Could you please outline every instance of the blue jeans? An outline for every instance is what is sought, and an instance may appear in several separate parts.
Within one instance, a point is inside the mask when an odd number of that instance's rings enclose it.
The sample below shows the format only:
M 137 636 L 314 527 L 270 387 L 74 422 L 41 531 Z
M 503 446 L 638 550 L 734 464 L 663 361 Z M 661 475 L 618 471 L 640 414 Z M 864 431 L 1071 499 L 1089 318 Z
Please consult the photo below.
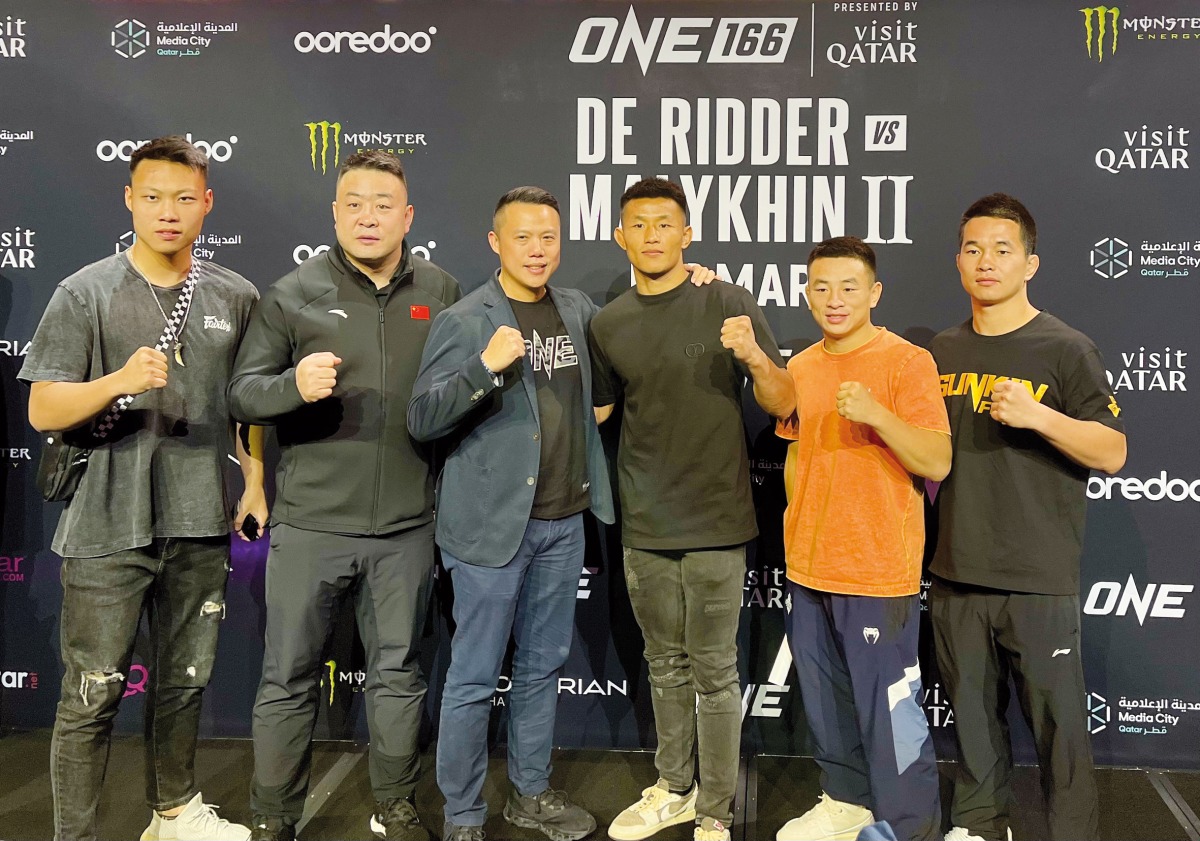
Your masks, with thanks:
M 516 642 L 509 699 L 508 750 L 509 777 L 517 791 L 526 796 L 538 795 L 548 787 L 557 702 L 557 677 L 572 644 L 575 606 L 584 557 L 583 514 L 556 520 L 530 520 L 515 558 L 501 568 L 470 565 L 443 551 L 443 564 L 451 575 L 454 591 L 454 618 L 457 626 L 452 643 L 451 662 L 443 691 L 437 757 L 437 782 L 446 799 L 445 818 L 458 826 L 482 826 L 488 809 L 482 795 L 487 768 L 487 734 L 492 702 L 510 634 Z
M 96 838 L 96 815 L 106 769 L 113 721 L 125 690 L 142 611 L 148 612 L 150 638 L 149 681 L 145 705 L 146 800 L 150 807 L 162 811 L 184 804 L 195 794 L 194 761 L 203 690 L 209 681 L 216 652 L 219 622 L 224 617 L 224 597 L 229 558 L 229 537 L 225 535 L 208 538 L 156 538 L 150 545 L 94 558 L 64 558 L 61 573 L 64 594 L 60 624 L 61 654 L 65 670 L 51 743 L 51 768 L 56 840 L 89 841 Z

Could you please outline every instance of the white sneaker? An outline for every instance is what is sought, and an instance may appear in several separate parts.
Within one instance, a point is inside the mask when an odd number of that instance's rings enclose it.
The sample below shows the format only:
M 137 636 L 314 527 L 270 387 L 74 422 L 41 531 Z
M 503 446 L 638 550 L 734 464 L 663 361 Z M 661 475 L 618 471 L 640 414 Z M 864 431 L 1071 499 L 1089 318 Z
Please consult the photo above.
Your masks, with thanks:
M 984 841 L 980 836 L 972 835 L 965 827 L 953 827 L 950 832 L 945 835 L 945 841 Z M 1012 841 L 1012 832 L 1010 827 L 1007 831 L 1007 837 L 1008 841 Z
M 248 841 L 252 832 L 247 827 L 216 817 L 216 807 L 203 802 L 199 791 L 174 820 L 165 820 L 155 811 L 149 825 L 140 837 L 141 841 Z
M 860 806 L 835 800 L 823 792 L 819 802 L 801 817 L 791 820 L 776 833 L 776 841 L 854 841 L 862 829 L 874 822 L 874 816 L 870 810 Z
M 661 779 L 654 785 L 644 790 L 642 799 L 621 812 L 610 825 L 608 831 L 609 836 L 616 841 L 640 841 L 653 835 L 666 827 L 694 821 L 696 816 L 695 807 L 699 787 L 694 783 L 689 794 L 683 795 L 670 792 L 667 781 Z

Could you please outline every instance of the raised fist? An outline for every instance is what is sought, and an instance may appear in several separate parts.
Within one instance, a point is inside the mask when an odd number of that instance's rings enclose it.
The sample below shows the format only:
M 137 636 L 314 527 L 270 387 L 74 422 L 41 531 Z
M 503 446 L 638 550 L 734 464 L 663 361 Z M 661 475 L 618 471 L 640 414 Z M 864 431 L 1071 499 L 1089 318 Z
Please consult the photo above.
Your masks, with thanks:
M 296 367 L 296 384 L 298 391 L 305 402 L 311 403 L 330 396 L 337 382 L 336 366 L 342 363 L 341 358 L 330 352 L 317 352 L 309 355 L 300 360 Z
M 164 353 L 151 347 L 139 347 L 129 358 L 119 373 L 122 394 L 138 395 L 152 389 L 165 387 L 167 383 L 168 360 Z
M 508 326 L 499 326 L 482 353 L 483 364 L 491 371 L 498 374 L 504 371 L 514 362 L 524 356 L 526 351 L 525 341 L 520 331 Z

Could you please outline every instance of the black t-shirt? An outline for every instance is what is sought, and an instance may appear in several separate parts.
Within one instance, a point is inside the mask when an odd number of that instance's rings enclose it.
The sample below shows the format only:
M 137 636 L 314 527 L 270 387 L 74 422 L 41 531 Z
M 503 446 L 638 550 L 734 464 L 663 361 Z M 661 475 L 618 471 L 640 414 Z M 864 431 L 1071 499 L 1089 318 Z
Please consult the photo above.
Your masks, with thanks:
M 546 294 L 538 303 L 509 300 L 525 340 L 527 357 L 536 385 L 541 441 L 539 476 L 530 517 L 537 519 L 559 519 L 585 510 L 590 504 L 587 474 L 583 414 L 582 382 L 576 349 L 550 296 Z
M 752 319 L 756 340 L 775 364 L 784 363 L 765 318 L 748 291 L 733 284 L 719 281 L 700 288 L 688 281 L 661 295 L 642 295 L 632 288 L 601 310 L 592 320 L 593 402 L 600 407 L 625 397 L 618 461 L 623 545 L 643 549 L 691 549 L 735 545 L 753 539 L 758 533 L 750 486 L 748 456 L 741 401 L 747 372 L 721 344 L 720 335 L 725 318 L 746 314 Z
M 947 580 L 1008 591 L 1063 595 L 1077 594 L 1089 470 L 1068 459 L 1036 432 L 1004 426 L 990 417 L 992 386 L 1001 379 L 1023 380 L 1040 403 L 1077 420 L 1094 421 L 1123 432 L 1119 408 L 1108 384 L 1100 353 L 1090 339 L 1044 311 L 1019 329 L 1000 336 L 977 335 L 970 320 L 937 335 L 929 347 L 937 363 L 952 430 L 954 449 L 952 470 L 938 492 L 939 529 L 931 572 Z

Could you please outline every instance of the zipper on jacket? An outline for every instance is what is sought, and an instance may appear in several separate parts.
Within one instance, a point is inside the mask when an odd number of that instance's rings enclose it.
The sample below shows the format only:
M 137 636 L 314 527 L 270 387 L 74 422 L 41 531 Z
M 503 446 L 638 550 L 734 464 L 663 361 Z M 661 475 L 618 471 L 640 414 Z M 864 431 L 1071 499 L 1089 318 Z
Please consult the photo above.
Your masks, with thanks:
M 378 447 L 376 484 L 371 522 L 371 535 L 378 534 L 378 512 L 379 502 L 382 491 L 382 482 L 384 459 L 384 439 L 386 432 L 387 402 L 386 390 L 387 382 L 387 355 L 385 331 L 385 312 L 386 300 L 381 302 L 376 298 L 379 308 L 379 338 L 381 355 L 380 410 L 380 427 L 377 443 Z

